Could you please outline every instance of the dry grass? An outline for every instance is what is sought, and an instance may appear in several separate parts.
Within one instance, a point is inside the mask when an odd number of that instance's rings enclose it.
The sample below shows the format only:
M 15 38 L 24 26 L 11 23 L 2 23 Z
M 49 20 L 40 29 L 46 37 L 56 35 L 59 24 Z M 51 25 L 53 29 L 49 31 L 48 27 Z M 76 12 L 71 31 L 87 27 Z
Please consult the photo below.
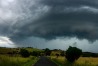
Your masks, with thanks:
M 80 57 L 76 62 L 79 64 L 85 64 L 83 63 L 87 64 L 90 64 L 96 66 L 98 65 L 98 58 L 88 57 Z
M 37 60 L 37 58 L 30 56 L 32 57 L 25 58 L 18 56 L 17 57 L 5 55 L 0 55 L 0 66 L 29 66 L 36 62 Z
M 66 66 L 64 65 L 69 66 L 98 66 L 98 58 L 86 57 L 81 57 L 73 64 L 72 64 L 68 62 L 67 61 L 65 58 L 66 57 L 58 57 L 58 58 L 55 56 L 51 56 L 51 59 L 55 62 L 60 66 Z

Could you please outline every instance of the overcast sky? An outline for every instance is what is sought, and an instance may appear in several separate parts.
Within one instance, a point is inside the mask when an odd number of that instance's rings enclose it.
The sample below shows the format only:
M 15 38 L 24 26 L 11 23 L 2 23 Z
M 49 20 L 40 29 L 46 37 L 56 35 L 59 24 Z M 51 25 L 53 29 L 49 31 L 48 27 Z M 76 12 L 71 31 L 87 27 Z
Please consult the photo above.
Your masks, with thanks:
M 82 49 L 83 51 L 98 52 L 98 13 L 98 0 L 0 0 L 0 46 L 3 47 L 16 47 L 31 46 L 43 49 L 44 48 L 57 49 L 61 49 L 65 50 L 70 46 L 75 46 Z

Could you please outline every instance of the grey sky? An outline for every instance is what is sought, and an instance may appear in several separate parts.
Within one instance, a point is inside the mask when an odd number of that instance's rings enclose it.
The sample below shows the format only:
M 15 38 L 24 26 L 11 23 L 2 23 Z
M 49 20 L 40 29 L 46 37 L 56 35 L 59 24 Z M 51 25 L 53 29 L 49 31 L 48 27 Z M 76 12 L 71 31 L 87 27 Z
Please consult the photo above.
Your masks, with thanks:
M 85 51 L 91 51 L 96 52 L 97 48 L 96 48 L 98 41 L 97 42 L 98 36 L 98 1 L 96 0 L 58 0 L 0 0 L 0 38 L 1 43 L 0 46 L 5 46 L 7 43 L 11 42 L 15 46 L 34 46 L 40 48 L 45 48 L 47 47 L 53 49 L 53 48 L 57 48 L 64 49 L 64 45 L 65 46 L 65 50 L 69 45 L 74 43 L 77 42 L 77 46 Z M 7 42 L 2 39 L 8 40 Z M 2 41 L 3 43 L 5 42 L 5 45 L 3 44 L 2 45 Z M 6 39 L 4 38 L 1 37 L 6 37 Z M 92 43 L 89 42 L 94 42 Z

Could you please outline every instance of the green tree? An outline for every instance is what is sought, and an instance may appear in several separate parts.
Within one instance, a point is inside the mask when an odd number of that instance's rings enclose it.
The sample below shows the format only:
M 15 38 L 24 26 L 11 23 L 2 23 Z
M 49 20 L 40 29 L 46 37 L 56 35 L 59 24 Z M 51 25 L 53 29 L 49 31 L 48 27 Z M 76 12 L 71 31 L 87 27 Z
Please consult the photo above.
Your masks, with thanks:
M 60 55 L 63 56 L 65 56 L 65 51 L 62 51 Z
M 34 56 L 40 56 L 40 53 L 42 52 L 38 51 L 35 51 L 31 52 L 31 55 Z
M 59 54 L 56 54 L 57 58 L 59 57 Z
M 51 52 L 51 50 L 47 48 L 46 47 L 45 52 L 46 56 L 50 56 Z
M 66 56 L 65 54 L 66 59 L 70 62 L 73 62 L 78 59 L 81 55 L 82 54 L 82 50 L 80 50 L 80 49 L 76 47 L 72 47 L 70 46 L 66 52 Z
M 21 49 L 20 52 L 21 56 L 24 57 L 29 57 L 30 56 L 30 52 L 29 54 L 28 50 L 24 49 Z

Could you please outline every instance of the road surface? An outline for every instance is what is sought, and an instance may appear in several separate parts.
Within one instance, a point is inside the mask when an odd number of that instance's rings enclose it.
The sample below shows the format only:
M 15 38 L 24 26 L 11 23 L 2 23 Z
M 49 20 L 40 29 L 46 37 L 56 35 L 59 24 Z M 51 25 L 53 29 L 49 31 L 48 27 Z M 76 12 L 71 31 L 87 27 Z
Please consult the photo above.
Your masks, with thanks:
M 57 65 L 47 58 L 45 57 L 40 57 L 40 58 L 37 63 L 34 63 L 36 64 L 32 66 L 57 66 Z

